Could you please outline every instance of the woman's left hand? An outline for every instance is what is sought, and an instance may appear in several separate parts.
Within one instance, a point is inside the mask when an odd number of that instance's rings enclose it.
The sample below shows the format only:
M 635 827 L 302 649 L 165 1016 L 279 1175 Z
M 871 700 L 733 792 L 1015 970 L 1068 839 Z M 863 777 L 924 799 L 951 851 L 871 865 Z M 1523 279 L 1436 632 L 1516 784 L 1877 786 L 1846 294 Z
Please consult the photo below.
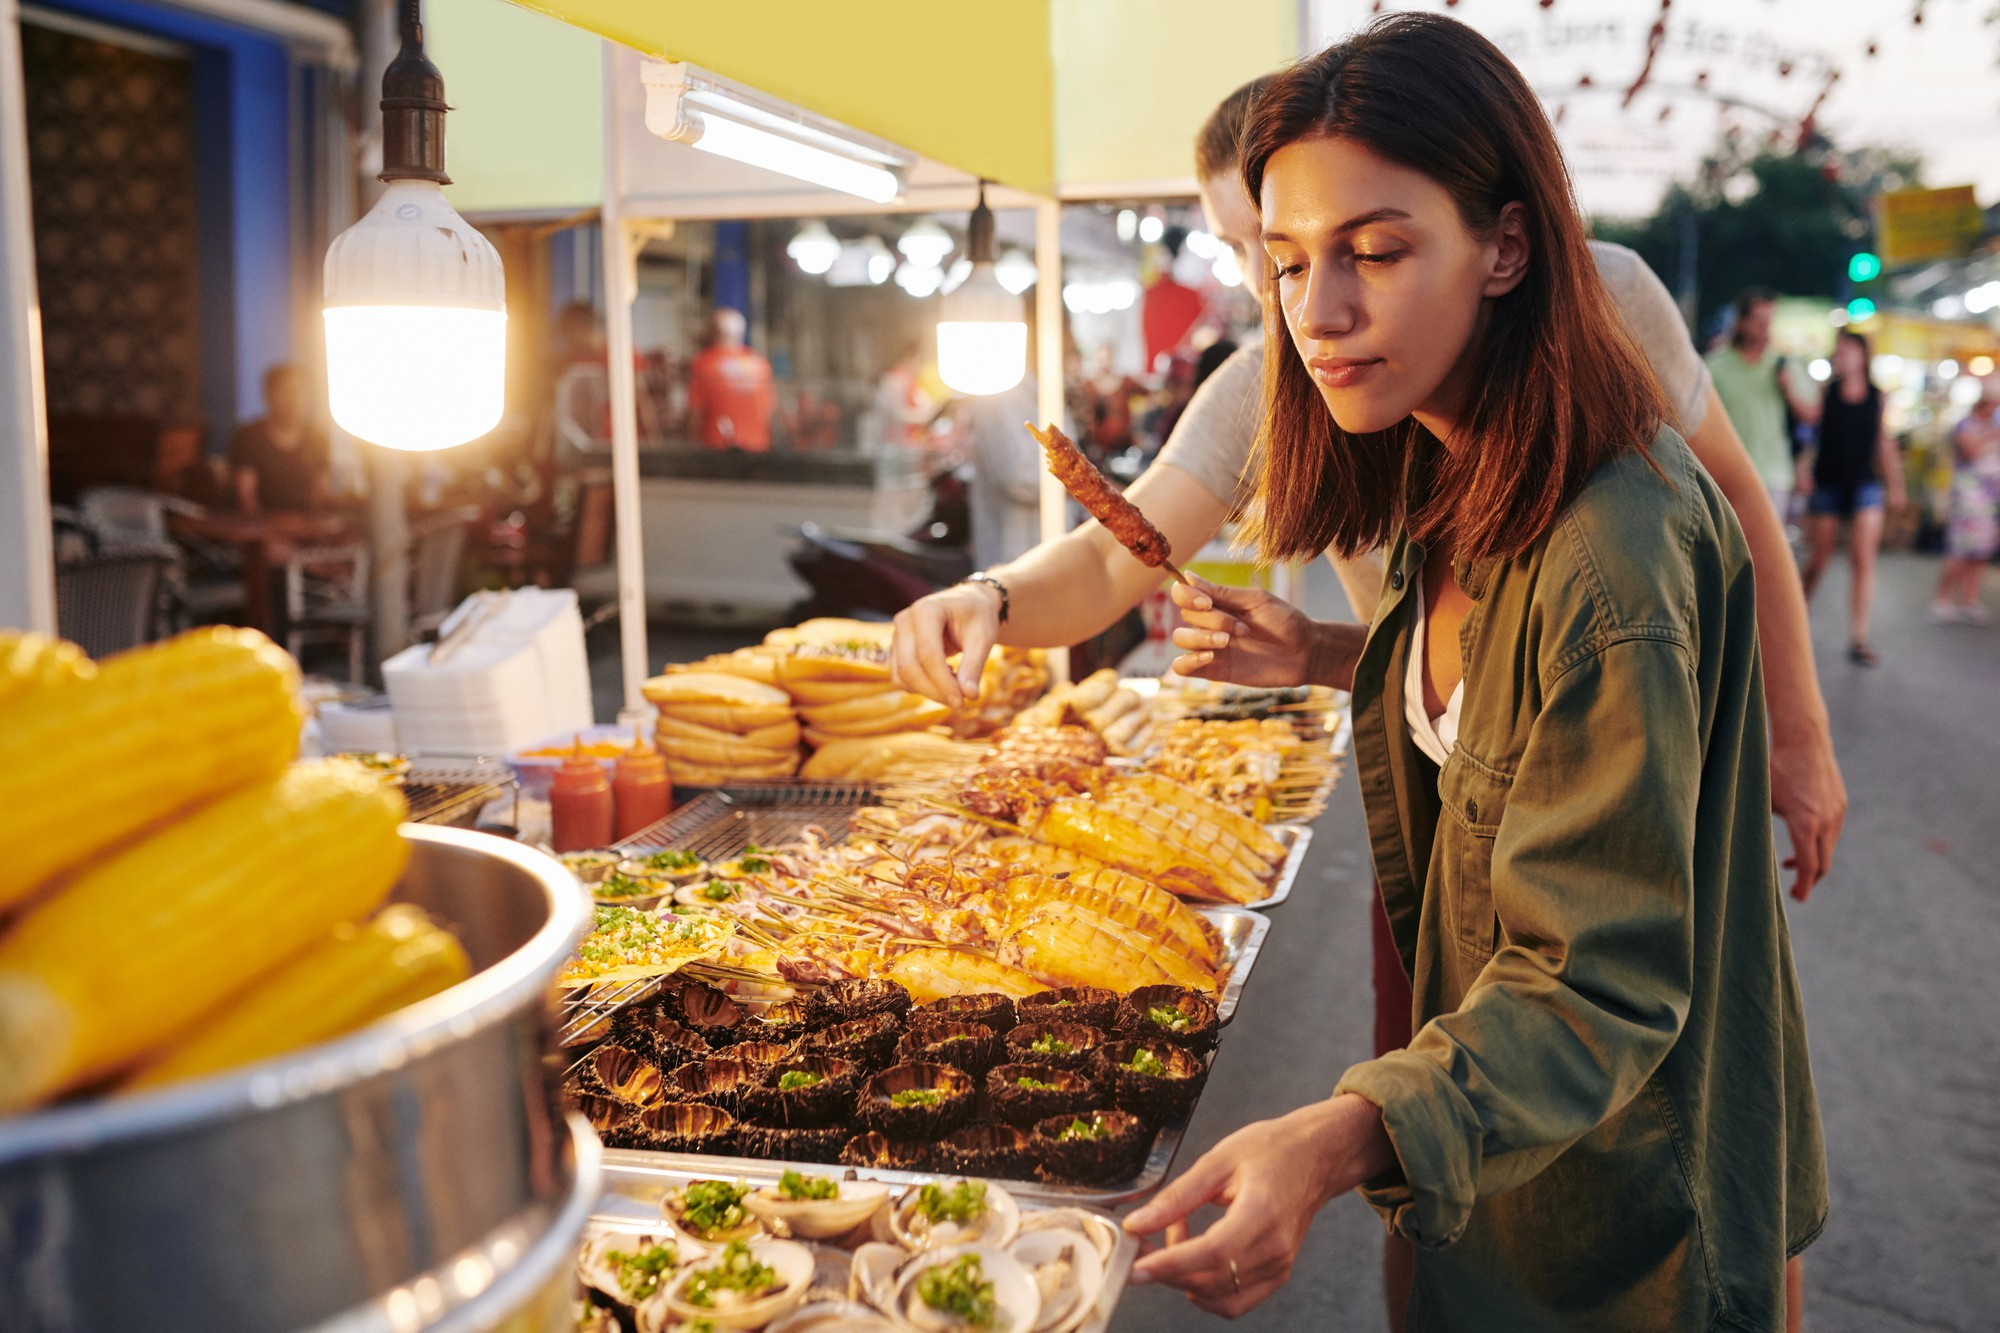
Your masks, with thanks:
M 1260 1304 L 1285 1283 L 1314 1215 L 1331 1199 L 1385 1170 L 1395 1159 L 1376 1106 L 1351 1093 L 1300 1109 L 1276 1120 L 1250 1125 L 1226 1138 L 1159 1194 L 1124 1220 L 1125 1229 L 1138 1235 L 1165 1231 L 1166 1246 L 1141 1258 L 1132 1269 L 1134 1283 L 1160 1282 L 1180 1289 L 1205 1310 L 1234 1319 Z M 1200 1235 L 1191 1237 L 1186 1218 L 1209 1202 L 1228 1206 L 1225 1215 Z

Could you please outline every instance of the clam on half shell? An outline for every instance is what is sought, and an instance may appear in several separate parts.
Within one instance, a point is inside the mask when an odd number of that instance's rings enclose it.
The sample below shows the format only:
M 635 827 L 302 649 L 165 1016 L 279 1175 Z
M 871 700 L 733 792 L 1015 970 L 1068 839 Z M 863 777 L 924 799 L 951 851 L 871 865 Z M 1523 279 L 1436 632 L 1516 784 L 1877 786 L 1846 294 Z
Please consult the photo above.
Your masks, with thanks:
M 995 1318 L 987 1333 L 1032 1333 L 1038 1326 L 1040 1297 L 1034 1274 L 1002 1248 L 981 1244 L 945 1247 L 918 1255 L 905 1265 L 898 1276 L 892 1311 L 919 1333 L 960 1333 L 966 1327 L 961 1320 L 928 1307 L 918 1293 L 918 1280 L 929 1268 L 954 1262 L 965 1254 L 976 1254 L 980 1258 L 983 1277 L 994 1286 Z
M 850 1270 L 849 1299 L 868 1302 L 877 1307 L 887 1309 L 893 1300 L 897 1273 L 910 1255 L 901 1246 L 877 1242 L 867 1242 L 857 1247 L 853 1254 Z
M 1108 1267 L 1121 1235 L 1115 1223 L 1094 1213 L 1071 1207 L 1056 1207 L 1023 1214 L 1021 1229 L 1022 1236 L 1038 1230 L 1051 1229 L 1075 1231 L 1090 1239 L 1098 1253 L 1101 1264 Z
M 801 1304 L 814 1275 L 815 1259 L 809 1247 L 790 1241 L 763 1239 L 748 1244 L 753 1257 L 773 1270 L 778 1287 L 771 1294 L 734 1305 L 717 1304 L 713 1309 L 691 1305 L 681 1297 L 689 1282 L 715 1257 L 693 1261 L 678 1269 L 668 1286 L 639 1310 L 637 1322 L 640 1333 L 656 1333 L 682 1323 L 704 1320 L 721 1330 L 759 1330 Z
M 1018 1204 L 1007 1191 L 989 1181 L 985 1188 L 985 1211 L 964 1226 L 950 1221 L 932 1223 L 918 1212 L 922 1189 L 912 1187 L 890 1212 L 890 1231 L 907 1250 L 916 1251 L 973 1245 L 1003 1248 L 1013 1241 L 1020 1228 L 1021 1216 Z M 964 1182 L 956 1178 L 936 1182 L 947 1191 Z
M 678 1263 L 685 1263 L 687 1256 L 677 1237 L 663 1231 L 657 1234 L 617 1232 L 602 1236 L 586 1245 L 578 1257 L 578 1275 L 584 1284 L 621 1305 L 633 1305 L 633 1300 L 620 1283 L 618 1268 L 608 1260 L 611 1253 L 637 1254 L 659 1244 L 675 1249 Z
M 688 1247 L 692 1253 L 705 1256 L 734 1240 L 751 1240 L 764 1236 L 764 1225 L 753 1212 L 741 1225 L 707 1236 L 699 1235 L 688 1229 L 683 1220 L 681 1190 L 672 1190 L 662 1198 L 662 1211 L 675 1239 Z
M 840 1181 L 836 1198 L 820 1200 L 796 1200 L 785 1197 L 776 1186 L 765 1186 L 745 1197 L 744 1206 L 775 1234 L 786 1234 L 805 1239 L 825 1239 L 843 1235 L 865 1222 L 888 1198 L 888 1186 L 870 1181 Z
M 1073 1333 L 1092 1315 L 1104 1283 L 1104 1267 L 1093 1241 L 1081 1232 L 1058 1228 L 1043 1228 L 1022 1233 L 1010 1248 L 1011 1255 L 1027 1269 L 1035 1281 L 1041 1302 L 1033 1333 Z

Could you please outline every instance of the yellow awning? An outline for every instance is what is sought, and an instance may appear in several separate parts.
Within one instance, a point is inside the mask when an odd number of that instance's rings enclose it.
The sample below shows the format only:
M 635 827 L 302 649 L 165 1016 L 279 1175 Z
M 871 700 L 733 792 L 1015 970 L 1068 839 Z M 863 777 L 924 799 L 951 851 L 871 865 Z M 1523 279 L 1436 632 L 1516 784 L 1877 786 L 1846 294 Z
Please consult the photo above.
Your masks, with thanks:
M 646 54 L 689 63 L 966 172 L 1035 193 L 1049 193 L 1054 182 L 1053 81 L 1047 0 L 991 0 L 978 4 L 939 4 L 932 0 L 878 0 L 832 4 L 820 0 L 766 0 L 753 4 L 718 4 L 711 0 L 522 0 L 527 6 Z
M 767 0 L 759 5 L 695 3 L 690 0 L 518 0 L 525 8 L 482 0 L 426 0 L 426 34 L 456 108 L 448 131 L 453 203 L 467 212 L 565 211 L 592 206 L 601 199 L 603 82 L 600 36 L 649 55 L 681 60 L 909 150 L 929 161 L 1034 194 L 1105 198 L 1183 195 L 1192 190 L 1192 137 L 1211 107 L 1237 85 L 1296 56 L 1299 42 L 1297 0 L 997 0 L 978 5 L 916 0 Z

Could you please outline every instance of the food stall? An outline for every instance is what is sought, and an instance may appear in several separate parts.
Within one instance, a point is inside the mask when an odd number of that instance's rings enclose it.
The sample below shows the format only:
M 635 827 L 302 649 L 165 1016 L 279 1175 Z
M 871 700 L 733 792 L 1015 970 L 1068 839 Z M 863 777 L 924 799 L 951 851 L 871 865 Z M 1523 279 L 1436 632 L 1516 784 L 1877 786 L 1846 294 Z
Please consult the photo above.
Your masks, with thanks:
M 983 1310 L 1021 1331 L 1104 1327 L 1134 1255 L 1114 1210 L 1162 1183 L 1277 906 L 1295 881 L 1345 744 L 1338 700 L 1326 693 L 1175 689 L 1103 674 L 1065 684 L 1034 654 L 996 655 L 976 705 L 952 714 L 893 688 L 879 626 L 801 625 L 747 651 L 645 678 L 639 481 L 629 405 L 617 410 L 626 610 L 629 696 L 658 712 L 651 745 L 703 791 L 661 820 L 571 849 L 568 866 L 533 848 L 453 826 L 512 785 L 484 766 L 440 770 L 372 754 L 297 763 L 297 667 L 254 631 L 203 630 L 94 664 L 45 636 L 0 634 L 0 817 L 19 856 L 0 875 L 0 1076 L 0 1214 L 6 1222 L 0 1324 L 36 1328 L 556 1328 L 634 1318 L 638 1327 L 958 1327 Z M 1060 337 L 1043 337 L 1045 418 L 1059 418 Z M 585 759 L 551 787 L 594 791 L 625 776 Z M 1058 272 L 1054 203 L 1039 202 L 1044 272 Z M 604 199 L 611 234 L 626 236 L 616 187 Z M 1053 331 L 1057 283 L 1045 283 L 1039 308 Z M 625 249 L 615 245 L 605 277 L 618 293 Z

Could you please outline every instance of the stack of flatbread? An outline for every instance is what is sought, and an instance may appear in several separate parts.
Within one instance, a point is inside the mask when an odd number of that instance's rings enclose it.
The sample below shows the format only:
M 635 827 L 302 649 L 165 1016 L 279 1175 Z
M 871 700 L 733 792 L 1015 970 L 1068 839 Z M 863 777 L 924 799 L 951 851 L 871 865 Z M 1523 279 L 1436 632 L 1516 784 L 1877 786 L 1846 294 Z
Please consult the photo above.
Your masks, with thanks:
M 808 744 L 818 748 L 840 739 L 923 731 L 946 722 L 951 712 L 943 705 L 893 685 L 886 652 L 868 645 L 802 645 L 777 662 L 777 683 L 797 707 Z
M 743 676 L 714 671 L 679 671 L 651 679 L 644 685 L 644 696 L 660 710 L 655 737 L 677 785 L 716 786 L 747 780 L 790 777 L 798 770 L 801 728 L 789 694 L 773 686 Z

